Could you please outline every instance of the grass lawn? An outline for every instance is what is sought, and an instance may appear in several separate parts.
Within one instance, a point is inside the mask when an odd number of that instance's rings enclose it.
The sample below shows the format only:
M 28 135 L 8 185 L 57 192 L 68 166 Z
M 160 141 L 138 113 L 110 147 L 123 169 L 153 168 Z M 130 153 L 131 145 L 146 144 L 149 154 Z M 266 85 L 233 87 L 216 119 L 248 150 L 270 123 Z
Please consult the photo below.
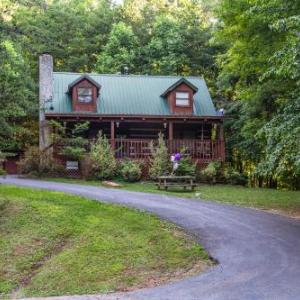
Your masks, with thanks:
M 196 188 L 194 192 L 188 191 L 184 191 L 180 189 L 173 189 L 166 191 L 157 189 L 154 183 L 148 182 L 132 183 L 120 182 L 123 189 L 141 192 L 160 193 L 174 196 L 190 198 L 198 198 L 220 202 L 269 210 L 275 210 L 289 215 L 300 216 L 300 191 L 289 191 L 260 188 L 249 188 L 240 186 L 224 185 L 212 185 L 202 184 Z M 73 183 L 85 184 L 97 186 L 101 185 L 101 181 L 87 181 L 79 179 L 58 178 L 48 179 L 54 181 Z
M 53 192 L 1 185 L 0 190 L 0 298 L 12 297 L 61 295 L 72 294 L 88 294 L 124 290 L 153 285 L 201 271 L 211 264 L 204 249 L 174 225 L 160 220 L 153 215 L 114 205 L 110 205 L 59 192 Z

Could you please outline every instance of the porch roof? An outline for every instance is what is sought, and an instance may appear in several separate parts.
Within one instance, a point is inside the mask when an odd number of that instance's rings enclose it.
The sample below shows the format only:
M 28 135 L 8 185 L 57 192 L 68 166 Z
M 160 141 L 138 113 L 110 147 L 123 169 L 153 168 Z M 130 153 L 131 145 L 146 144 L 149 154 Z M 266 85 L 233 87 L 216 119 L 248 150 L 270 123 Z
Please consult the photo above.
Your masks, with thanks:
M 177 76 L 158 76 L 136 75 L 118 75 L 96 74 L 88 74 L 97 84 L 101 86 L 101 90 L 97 100 L 97 111 L 93 114 L 98 115 L 135 115 L 170 116 L 174 115 L 170 110 L 166 99 L 161 96 L 168 88 L 184 77 Z M 71 114 L 78 115 L 78 112 L 72 112 L 71 98 L 68 92 L 68 86 L 79 78 L 84 74 L 76 73 L 54 72 L 53 76 L 54 84 L 53 99 L 52 103 L 47 103 L 46 114 Z M 217 117 L 218 115 L 214 106 L 204 79 L 200 77 L 193 77 L 189 76 L 183 78 L 197 88 L 197 90 L 194 95 L 194 103 L 193 116 L 203 117 L 208 116 Z M 81 116 L 85 112 L 80 112 Z M 92 113 L 88 112 L 89 116 Z

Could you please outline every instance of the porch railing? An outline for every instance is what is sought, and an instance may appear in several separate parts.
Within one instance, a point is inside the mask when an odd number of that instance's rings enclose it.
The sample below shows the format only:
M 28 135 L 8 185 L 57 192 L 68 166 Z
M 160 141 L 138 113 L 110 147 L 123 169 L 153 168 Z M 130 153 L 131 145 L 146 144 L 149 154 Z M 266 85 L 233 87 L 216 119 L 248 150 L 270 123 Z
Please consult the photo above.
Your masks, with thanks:
M 179 152 L 183 149 L 194 159 L 204 163 L 216 160 L 223 161 L 225 160 L 225 152 L 224 141 L 220 140 L 214 141 L 210 140 L 190 139 L 175 139 L 173 140 L 166 140 L 166 144 L 168 148 L 170 154 L 174 153 Z M 148 158 L 151 154 L 151 141 L 156 145 L 158 140 L 142 139 L 115 139 L 109 141 L 114 148 L 116 158 L 143 159 Z M 62 147 L 62 145 L 55 144 L 55 152 L 59 153 Z
M 225 159 L 225 155 L 224 142 L 220 140 L 216 141 L 207 140 L 189 139 L 175 139 L 166 141 L 167 146 L 170 154 L 175 153 L 180 151 L 184 148 L 186 152 L 193 158 L 205 162 L 209 162 L 214 160 L 218 160 L 222 161 Z M 149 157 L 151 154 L 151 140 L 143 139 L 115 139 L 111 141 L 114 145 L 116 156 L 118 158 L 122 158 L 143 159 Z M 154 139 L 153 144 L 158 143 Z

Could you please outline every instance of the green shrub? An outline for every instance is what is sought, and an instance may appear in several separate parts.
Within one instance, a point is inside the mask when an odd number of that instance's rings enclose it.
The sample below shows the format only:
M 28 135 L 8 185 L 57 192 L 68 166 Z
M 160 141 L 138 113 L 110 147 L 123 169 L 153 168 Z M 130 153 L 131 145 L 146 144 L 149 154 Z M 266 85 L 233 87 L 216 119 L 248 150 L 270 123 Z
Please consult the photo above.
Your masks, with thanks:
M 224 171 L 224 175 L 227 183 L 235 185 L 246 185 L 248 181 L 246 176 L 242 174 L 230 167 Z
M 141 178 L 142 173 L 141 166 L 139 163 L 132 161 L 128 160 L 124 160 L 121 164 L 121 175 L 124 180 L 130 182 L 135 182 L 140 180 Z
M 100 133 L 97 139 L 91 146 L 90 157 L 93 173 L 96 178 L 103 179 L 111 179 L 116 173 L 117 164 L 114 156 L 114 152 L 109 143 L 109 141 L 106 137 L 101 134 Z
M 246 176 L 233 169 L 231 166 L 225 165 L 220 162 L 211 162 L 205 169 L 200 172 L 200 174 L 201 180 L 206 182 L 213 183 L 219 182 L 231 184 L 236 185 L 246 185 L 248 181 Z
M 40 177 L 55 176 L 62 176 L 65 172 L 65 168 L 57 161 L 53 157 L 52 152 L 48 151 L 41 151 L 37 146 L 33 146 L 28 148 L 25 152 L 24 157 L 18 162 L 18 166 L 20 173 L 32 176 Z
M 209 163 L 207 167 L 201 171 L 201 174 L 204 180 L 212 184 L 217 182 L 218 175 L 219 177 L 221 173 L 221 163 L 217 161 L 215 162 L 213 162 Z
M 70 159 L 78 161 L 82 159 L 87 152 L 88 139 L 84 137 L 85 132 L 89 129 L 89 122 L 83 122 L 75 124 L 71 130 L 67 130 L 66 125 L 60 122 L 52 120 L 48 123 L 52 126 L 53 132 L 51 136 L 53 144 L 59 144 L 61 148 L 59 155 L 60 154 Z
M 76 160 L 81 160 L 84 156 L 86 154 L 86 150 L 82 147 L 76 146 L 64 146 L 60 153 L 58 154 L 60 154 L 68 158 L 69 159 Z M 80 139 L 79 137 L 78 139 Z
M 175 172 L 176 175 L 181 176 L 195 176 L 196 170 L 196 164 L 194 163 L 189 155 L 183 155 L 179 162 L 178 167 Z
M 158 142 L 157 146 L 154 146 L 152 142 L 151 147 L 151 158 L 152 156 L 150 163 L 149 174 L 152 179 L 156 179 L 159 176 L 167 175 L 171 173 L 172 167 L 170 160 L 170 158 L 167 147 L 163 138 L 163 134 L 159 134 Z

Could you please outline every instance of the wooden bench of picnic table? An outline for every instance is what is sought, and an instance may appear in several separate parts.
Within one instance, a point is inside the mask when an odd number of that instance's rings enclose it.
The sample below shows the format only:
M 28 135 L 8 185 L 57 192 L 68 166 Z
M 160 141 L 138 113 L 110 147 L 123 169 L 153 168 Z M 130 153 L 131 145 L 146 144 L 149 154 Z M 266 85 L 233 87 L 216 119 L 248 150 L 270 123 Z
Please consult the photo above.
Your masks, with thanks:
M 174 187 L 172 186 L 183 187 L 185 191 L 186 189 L 187 188 L 191 188 L 193 191 L 196 185 L 195 182 L 195 177 L 191 176 L 160 176 L 158 177 L 158 181 L 156 184 L 158 188 L 159 189 L 163 188 L 167 191 L 168 187 Z

